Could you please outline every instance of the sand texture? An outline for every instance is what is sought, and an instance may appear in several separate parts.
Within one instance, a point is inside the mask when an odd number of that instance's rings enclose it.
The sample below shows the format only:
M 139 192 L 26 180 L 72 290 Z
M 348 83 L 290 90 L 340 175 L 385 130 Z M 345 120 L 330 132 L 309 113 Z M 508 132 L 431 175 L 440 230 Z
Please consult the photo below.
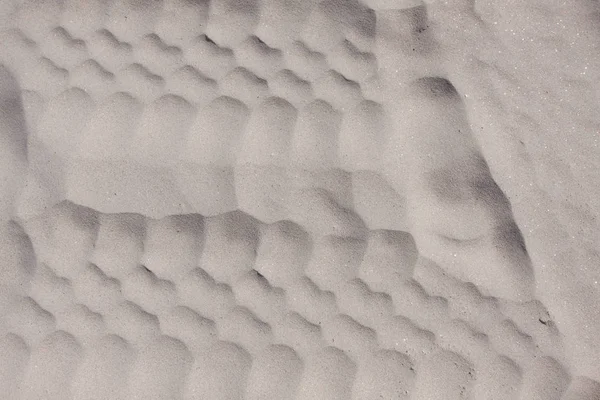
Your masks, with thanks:
M 293 400 L 600 400 L 600 79 L 600 10 L 597 1 L 373 0 L 0 0 L 0 398 L 10 400 Z

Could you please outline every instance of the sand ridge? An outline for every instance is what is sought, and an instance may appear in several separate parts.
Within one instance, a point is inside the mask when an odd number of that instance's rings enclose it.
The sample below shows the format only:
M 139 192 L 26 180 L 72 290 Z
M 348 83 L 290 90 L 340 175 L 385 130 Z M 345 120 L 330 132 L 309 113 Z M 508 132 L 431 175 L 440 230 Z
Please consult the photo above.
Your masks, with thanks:
M 0 104 L 6 185 L 2 193 L 2 255 L 8 261 L 3 270 L 0 328 L 7 362 L 0 366 L 0 387 L 11 398 L 89 399 L 93 398 L 404 399 L 595 399 L 599 394 L 598 373 L 589 363 L 581 367 L 565 347 L 564 336 L 547 306 L 539 298 L 539 280 L 508 198 L 493 177 L 479 136 L 473 132 L 467 105 L 446 66 L 433 17 L 443 6 L 385 2 L 188 0 L 91 2 L 44 0 L 6 6 L 0 42 L 2 96 Z

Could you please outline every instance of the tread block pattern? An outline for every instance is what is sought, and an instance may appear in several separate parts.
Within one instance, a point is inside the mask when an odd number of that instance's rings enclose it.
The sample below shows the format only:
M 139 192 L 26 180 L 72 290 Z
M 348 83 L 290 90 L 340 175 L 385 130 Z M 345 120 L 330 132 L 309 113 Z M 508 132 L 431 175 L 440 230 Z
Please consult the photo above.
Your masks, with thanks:
M 293 221 L 265 224 L 240 211 L 206 217 L 194 214 L 153 219 L 139 215 L 105 214 L 65 201 L 46 213 L 23 226 L 37 257 L 26 278 L 30 288 L 17 295 L 17 285 L 8 285 L 15 295 L 14 305 L 2 314 L 4 345 L 12 347 L 6 354 L 15 370 L 0 369 L 14 398 L 34 399 L 42 395 L 58 399 L 119 398 L 276 398 L 374 398 L 422 399 L 476 396 L 483 398 L 542 398 L 566 390 L 571 378 L 560 362 L 562 355 L 560 335 L 540 302 L 521 303 L 484 296 L 473 285 L 449 276 L 433 262 L 419 255 L 410 232 L 371 230 L 361 237 L 310 234 Z M 49 291 L 61 292 L 61 296 L 48 296 Z M 543 374 L 551 368 L 552 378 Z

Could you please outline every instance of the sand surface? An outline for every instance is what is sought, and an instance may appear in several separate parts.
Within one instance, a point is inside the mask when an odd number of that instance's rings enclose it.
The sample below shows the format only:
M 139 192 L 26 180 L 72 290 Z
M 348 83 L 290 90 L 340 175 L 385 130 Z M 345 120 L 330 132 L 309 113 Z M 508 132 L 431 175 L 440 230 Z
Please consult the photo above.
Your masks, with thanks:
M 377 0 L 3 0 L 0 5 L 0 398 L 10 400 L 240 399 L 265 400 L 365 400 L 388 399 L 445 400 L 600 400 L 600 49 L 598 1 Z

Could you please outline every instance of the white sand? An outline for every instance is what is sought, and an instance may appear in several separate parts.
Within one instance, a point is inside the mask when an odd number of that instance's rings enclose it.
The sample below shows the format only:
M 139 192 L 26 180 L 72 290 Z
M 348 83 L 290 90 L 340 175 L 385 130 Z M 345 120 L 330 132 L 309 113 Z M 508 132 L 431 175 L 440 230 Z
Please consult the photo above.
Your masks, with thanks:
M 591 0 L 518 2 L 411 0 L 8 0 L 0 2 L 0 398 L 11 400 L 237 399 L 600 400 L 600 196 L 598 4 Z

